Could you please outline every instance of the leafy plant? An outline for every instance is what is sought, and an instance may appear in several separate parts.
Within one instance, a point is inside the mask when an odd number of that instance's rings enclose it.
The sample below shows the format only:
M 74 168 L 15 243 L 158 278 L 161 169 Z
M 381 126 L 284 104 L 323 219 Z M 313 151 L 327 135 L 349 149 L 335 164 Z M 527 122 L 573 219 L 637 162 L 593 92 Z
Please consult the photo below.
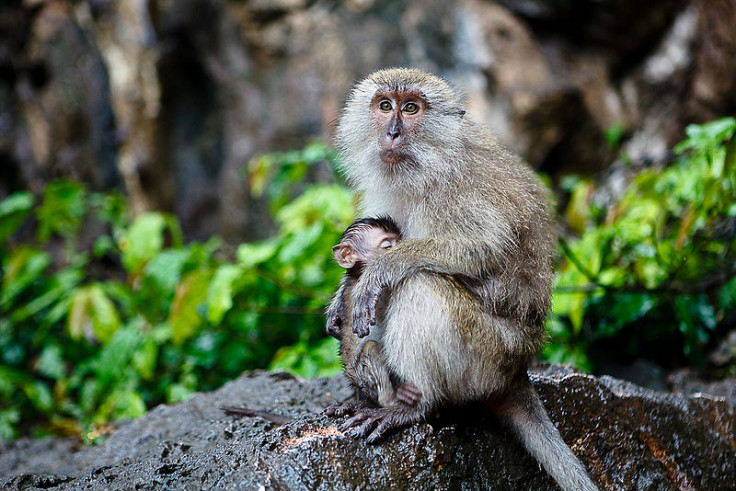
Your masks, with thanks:
M 272 193 L 278 234 L 269 240 L 243 244 L 233 250 L 216 238 L 204 243 L 185 243 L 177 219 L 170 215 L 152 212 L 129 219 L 123 197 L 115 193 L 92 193 L 73 181 L 50 182 L 39 199 L 27 192 L 14 193 L 0 203 L 0 262 L 2 266 L 0 301 L 0 440 L 22 434 L 73 434 L 92 440 L 103 433 L 108 421 L 137 417 L 156 404 L 184 400 L 195 391 L 213 389 L 244 371 L 270 365 L 308 375 L 335 373 L 339 368 L 335 340 L 325 341 L 323 309 L 342 273 L 332 262 L 331 248 L 354 215 L 353 196 L 343 187 L 335 184 L 307 185 L 295 200 L 281 201 L 283 193 L 293 193 L 301 172 L 283 177 L 281 167 L 308 166 L 330 155 L 314 144 L 299 163 L 270 155 L 269 171 L 282 178 L 258 183 L 262 192 Z M 94 240 L 84 239 L 87 230 L 96 230 Z
M 353 195 L 340 184 L 303 184 L 315 164 L 336 158 L 323 144 L 311 144 L 305 150 L 259 156 L 247 167 L 253 195 L 268 196 L 278 233 L 270 239 L 231 248 L 216 237 L 206 242 L 185 242 L 176 217 L 151 212 L 130 218 L 123 197 L 116 193 L 92 193 L 75 181 L 52 181 L 39 197 L 20 191 L 0 201 L 0 401 L 0 440 L 24 434 L 73 434 L 91 441 L 105 434 L 109 421 L 138 416 L 156 404 L 184 400 L 195 391 L 212 389 L 250 368 L 286 369 L 303 376 L 327 375 L 339 371 L 336 340 L 325 339 L 323 310 L 343 272 L 332 262 L 331 249 L 355 214 Z M 570 177 L 563 184 L 570 194 L 564 217 L 571 234 L 560 242 L 563 254 L 554 295 L 554 313 L 547 326 L 554 339 L 545 350 L 546 359 L 590 367 L 589 350 L 602 340 L 617 340 L 617 347 L 631 352 L 675 338 L 684 357 L 702 364 L 704 347 L 719 324 L 736 310 L 736 159 L 735 120 L 729 118 L 687 129 L 687 139 L 675 148 L 680 156 L 677 164 L 661 170 L 649 169 L 637 174 L 616 204 L 601 206 L 592 180 Z
M 643 346 L 672 346 L 674 340 L 690 363 L 702 365 L 704 361 L 703 349 L 719 323 L 736 309 L 736 137 L 736 121 L 730 117 L 706 124 L 687 126 L 687 138 L 674 149 L 679 158 L 676 164 L 661 170 L 647 169 L 637 174 L 617 202 L 604 208 L 595 205 L 595 185 L 588 179 L 568 178 L 564 184 L 571 194 L 565 215 L 568 227 L 579 235 L 561 240 L 563 259 L 556 282 L 553 318 L 547 323 L 554 340 L 544 352 L 550 360 L 566 360 L 590 367 L 586 352 L 596 340 L 617 338 L 631 355 Z

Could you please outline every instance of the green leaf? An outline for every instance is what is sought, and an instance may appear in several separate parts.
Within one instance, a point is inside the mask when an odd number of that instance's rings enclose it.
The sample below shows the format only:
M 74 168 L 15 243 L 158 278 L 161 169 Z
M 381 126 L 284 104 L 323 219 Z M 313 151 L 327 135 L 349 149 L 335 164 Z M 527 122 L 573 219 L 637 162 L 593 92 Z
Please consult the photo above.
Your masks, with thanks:
M 92 361 L 90 367 L 103 387 L 122 386 L 129 382 L 135 382 L 136 373 L 131 364 L 134 354 L 140 347 L 143 341 L 143 337 L 136 323 L 132 323 L 116 331 L 112 336 L 107 344 L 103 346 Z
M 571 364 L 584 371 L 591 372 L 592 366 L 590 361 L 582 346 L 572 346 L 564 344 L 557 344 L 549 343 L 543 347 L 543 352 L 544 358 L 551 363 L 564 364 Z
M 232 306 L 233 284 L 240 276 L 243 272 L 242 268 L 236 265 L 225 264 L 217 268 L 213 278 L 208 288 L 207 297 L 207 314 L 208 320 L 211 324 L 216 325 L 220 323 L 224 315 Z
M 46 291 L 29 302 L 16 309 L 11 316 L 13 322 L 18 323 L 43 312 L 40 318 L 40 327 L 49 326 L 59 321 L 66 316 L 68 307 L 68 296 L 77 286 L 83 280 L 83 272 L 79 270 L 70 268 L 59 271 L 50 281 Z M 44 310 L 51 306 L 48 312 Z
M 617 266 L 612 266 L 601 271 L 599 275 L 598 280 L 601 284 L 607 287 L 621 287 L 625 285 L 627 276 L 631 273 Z
M 168 322 L 172 330 L 172 339 L 175 344 L 179 345 L 184 341 L 197 333 L 198 329 L 203 325 L 204 321 L 198 310 L 200 305 L 205 301 L 212 273 L 208 270 L 196 270 L 184 277 L 176 290 L 175 297 L 171 305 Z
M 286 371 L 302 377 L 331 376 L 339 373 L 342 367 L 338 354 L 339 346 L 337 340 L 330 338 L 324 338 L 313 346 L 309 346 L 303 341 L 291 346 L 283 347 L 278 350 L 269 366 L 269 370 L 276 371 Z
M 276 220 L 281 227 L 281 232 L 285 234 L 293 232 L 297 233 L 313 224 L 318 220 L 327 223 L 339 224 L 341 230 L 347 226 L 355 215 L 356 210 L 352 192 L 342 186 L 336 185 L 311 185 L 307 190 L 277 213 Z
M 317 365 L 317 370 L 315 376 L 320 377 L 331 377 L 342 371 L 342 363 L 339 354 L 339 342 L 335 339 L 331 337 L 327 337 L 320 341 L 312 350 L 312 357 L 315 361 Z
M 144 275 L 153 279 L 164 292 L 173 294 L 180 279 L 182 270 L 184 265 L 190 258 L 190 251 L 183 249 L 167 249 L 160 252 L 150 259 L 145 266 L 144 271 Z
M 157 344 L 153 338 L 151 337 L 145 340 L 138 350 L 133 355 L 132 364 L 140 376 L 144 380 L 152 380 L 156 373 L 159 349 Z
M 49 411 L 53 406 L 53 398 L 50 390 L 47 385 L 40 381 L 34 381 L 23 385 L 23 388 L 26 395 L 34 407 L 41 411 Z
M 184 384 L 176 383 L 168 387 L 167 394 L 167 403 L 171 404 L 179 402 L 183 402 L 189 399 L 195 392 L 185 386 Z
M 281 347 L 275 354 L 268 368 L 272 371 L 287 371 L 301 376 L 300 366 L 300 362 L 307 353 L 307 349 L 304 343 L 300 342 L 292 346 Z
M 698 295 L 694 296 L 684 296 L 676 297 L 674 304 L 679 322 L 679 328 L 685 339 L 685 353 L 693 364 L 697 366 L 702 366 L 704 362 L 702 349 L 708 338 L 708 334 L 707 330 L 712 330 L 716 324 L 716 317 L 714 308 L 709 303 L 705 295 Z
M 622 327 L 632 323 L 642 318 L 658 305 L 656 297 L 652 295 L 644 293 L 615 293 L 604 298 L 615 305 L 615 312 L 612 313 L 612 320 L 606 323 L 605 330 L 601 329 L 598 334 L 606 336 L 612 336 Z
M 66 375 L 66 367 L 63 360 L 61 348 L 56 343 L 45 347 L 41 353 L 36 364 L 36 370 L 42 375 L 56 380 L 64 378 Z
M 620 146 L 621 140 L 625 132 L 625 128 L 624 124 L 620 122 L 617 122 L 610 125 L 606 128 L 604 132 L 606 140 L 610 149 L 615 149 Z
M 91 412 L 98 404 L 102 388 L 99 380 L 95 379 L 86 379 L 81 387 L 79 400 L 82 408 L 85 412 Z
M 109 341 L 113 334 L 117 331 L 121 324 L 114 303 L 109 299 L 100 284 L 93 284 L 78 289 L 72 296 L 67 324 L 70 335 L 74 339 L 78 339 L 83 336 L 90 340 L 97 340 L 104 344 Z
M 0 441 L 7 441 L 15 438 L 16 434 L 15 426 L 20 420 L 20 411 L 16 408 L 2 408 L 0 411 Z
M 314 245 L 319 240 L 322 235 L 324 230 L 322 224 L 318 222 L 303 229 L 297 234 L 290 234 L 281 249 L 278 255 L 280 262 L 288 264 L 296 262 L 299 258 L 303 257 L 304 253 Z
M 162 249 L 164 242 L 163 234 L 167 221 L 161 213 L 153 212 L 148 212 L 138 216 L 124 233 L 119 241 L 119 247 L 122 253 L 122 262 L 127 271 L 137 273 L 144 264 L 154 258 Z
M 49 183 L 44 190 L 41 204 L 36 211 L 38 222 L 38 237 L 41 242 L 46 242 L 55 232 L 63 237 L 69 237 L 77 233 L 87 208 L 85 190 L 82 184 L 68 180 L 57 180 Z
M 142 397 L 134 390 L 127 388 L 119 388 L 108 395 L 101 404 L 95 414 L 95 420 L 98 422 L 103 422 L 110 419 L 119 420 L 130 419 L 139 417 L 145 414 L 146 407 Z
M 257 243 L 248 243 L 240 245 L 237 251 L 237 256 L 240 266 L 245 269 L 250 269 L 271 259 L 274 255 L 278 247 L 278 243 L 272 240 L 268 240 Z
M 592 182 L 585 180 L 580 180 L 576 184 L 571 193 L 569 202 L 566 211 L 566 218 L 568 223 L 572 230 L 578 233 L 582 233 L 585 229 L 591 217 L 590 199 L 594 190 Z
M 51 259 L 49 254 L 45 252 L 29 246 L 21 246 L 10 254 L 5 260 L 3 264 L 2 292 L 0 294 L 0 305 L 7 309 L 9 308 L 13 300 L 30 286 L 34 282 L 40 278 L 42 274 L 51 263 Z
M 133 419 L 142 416 L 146 411 L 146 406 L 144 401 L 140 394 L 133 390 L 127 390 L 125 391 L 118 392 L 113 395 L 116 401 L 116 408 L 113 415 L 114 420 L 118 420 Z
M 735 276 L 722 286 L 718 294 L 718 298 L 719 306 L 725 311 L 730 311 L 736 309 L 736 276 Z
M 7 239 L 21 226 L 31 211 L 34 203 L 33 195 L 29 192 L 21 191 L 12 194 L 0 202 L 0 244 Z

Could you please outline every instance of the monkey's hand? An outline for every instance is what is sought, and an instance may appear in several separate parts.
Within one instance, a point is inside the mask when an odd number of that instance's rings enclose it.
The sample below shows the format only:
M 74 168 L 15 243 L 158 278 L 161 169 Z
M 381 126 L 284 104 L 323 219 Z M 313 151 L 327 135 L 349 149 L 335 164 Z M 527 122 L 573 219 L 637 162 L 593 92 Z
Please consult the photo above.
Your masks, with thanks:
M 384 287 L 378 282 L 372 280 L 368 274 L 364 274 L 362 278 L 356 284 L 353 291 L 354 296 L 353 319 L 353 332 L 360 338 L 367 336 L 370 332 L 370 326 L 376 325 L 376 308 L 379 297 Z
M 334 296 L 332 301 L 326 311 L 327 322 L 326 325 L 326 330 L 327 334 L 334 337 L 339 340 L 342 340 L 342 327 L 346 319 L 345 312 L 345 299 L 346 281 L 344 277 L 339 287 Z
M 327 321 L 326 326 L 326 330 L 327 334 L 339 340 L 342 340 L 342 333 L 341 328 L 343 324 L 344 312 L 344 306 L 342 302 L 333 302 L 328 308 L 326 312 Z

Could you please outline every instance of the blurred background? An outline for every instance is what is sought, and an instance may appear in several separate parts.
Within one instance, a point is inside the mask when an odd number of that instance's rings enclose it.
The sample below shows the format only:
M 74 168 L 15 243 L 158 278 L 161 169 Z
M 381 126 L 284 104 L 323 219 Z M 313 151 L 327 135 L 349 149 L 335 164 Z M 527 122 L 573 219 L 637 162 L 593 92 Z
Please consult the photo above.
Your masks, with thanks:
M 663 391 L 687 384 L 722 384 L 736 394 L 733 382 L 718 382 L 736 374 L 736 121 L 736 0 L 496 0 L 4 0 L 0 8 L 0 259 L 2 263 L 0 302 L 0 439 L 53 434 L 71 435 L 92 442 L 104 436 L 114 420 L 138 416 L 158 403 L 182 401 L 196 391 L 213 389 L 247 369 L 285 369 L 306 377 L 339 372 L 336 341 L 325 338 L 323 309 L 341 276 L 329 249 L 355 215 L 355 199 L 334 170 L 336 156 L 329 145 L 340 109 L 352 83 L 378 68 L 413 65 L 445 77 L 466 94 L 469 117 L 489 125 L 506 145 L 524 157 L 555 190 L 559 212 L 560 262 L 544 360 L 571 363 L 588 372 L 614 374 Z

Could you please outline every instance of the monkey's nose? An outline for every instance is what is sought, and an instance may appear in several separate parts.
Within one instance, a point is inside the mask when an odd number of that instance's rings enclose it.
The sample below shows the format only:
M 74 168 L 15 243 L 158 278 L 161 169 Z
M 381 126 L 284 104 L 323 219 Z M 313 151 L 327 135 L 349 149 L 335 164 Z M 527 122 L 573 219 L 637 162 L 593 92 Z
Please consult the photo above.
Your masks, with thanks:
M 392 128 L 387 132 L 387 136 L 391 139 L 393 140 L 397 139 L 400 135 L 400 131 L 397 129 Z

